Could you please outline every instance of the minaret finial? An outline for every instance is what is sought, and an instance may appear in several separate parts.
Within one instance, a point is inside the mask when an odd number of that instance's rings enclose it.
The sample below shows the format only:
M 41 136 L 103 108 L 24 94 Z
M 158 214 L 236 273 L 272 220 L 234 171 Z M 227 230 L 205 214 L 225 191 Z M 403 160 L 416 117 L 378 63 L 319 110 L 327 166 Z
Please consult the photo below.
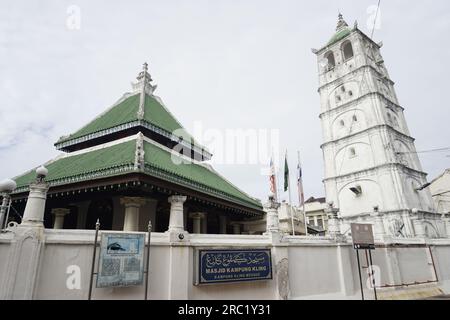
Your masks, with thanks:
M 339 10 L 338 17 L 338 21 L 336 30 L 339 31 L 344 28 L 347 27 L 348 27 L 348 25 L 344 19 L 342 14 Z
M 146 61 L 143 65 L 143 70 L 144 72 L 148 72 L 148 64 Z

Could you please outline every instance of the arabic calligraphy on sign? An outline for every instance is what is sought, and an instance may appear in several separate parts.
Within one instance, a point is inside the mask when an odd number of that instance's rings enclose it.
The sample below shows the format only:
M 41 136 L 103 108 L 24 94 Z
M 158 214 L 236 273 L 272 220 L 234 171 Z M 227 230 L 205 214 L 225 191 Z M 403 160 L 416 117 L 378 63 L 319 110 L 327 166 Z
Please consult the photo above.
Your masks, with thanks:
M 226 282 L 248 281 L 265 280 L 272 279 L 272 269 L 271 252 L 267 249 L 257 249 L 253 250 L 199 250 L 199 273 L 200 277 L 199 284 Z

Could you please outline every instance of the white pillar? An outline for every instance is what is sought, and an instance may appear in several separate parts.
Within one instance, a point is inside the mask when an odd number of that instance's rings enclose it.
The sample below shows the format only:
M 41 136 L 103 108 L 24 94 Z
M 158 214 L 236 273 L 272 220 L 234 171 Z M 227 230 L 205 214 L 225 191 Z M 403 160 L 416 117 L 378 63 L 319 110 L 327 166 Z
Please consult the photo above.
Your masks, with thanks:
M 204 214 L 202 213 L 191 213 L 189 217 L 193 219 L 193 232 L 194 234 L 198 234 L 202 233 L 201 224 L 203 217 L 204 219 Z
M 26 226 L 34 226 L 43 227 L 46 199 L 49 185 L 43 181 L 30 184 L 30 191 L 23 216 L 21 225 Z
M 139 213 L 140 207 L 144 205 L 146 201 L 142 198 L 134 197 L 125 197 L 120 199 L 120 203 L 125 206 L 125 213 L 123 231 L 128 231 L 130 232 L 139 231 Z
M 70 214 L 70 209 L 64 208 L 55 208 L 51 210 L 52 215 L 54 216 L 54 220 L 53 229 L 63 229 L 64 223 L 64 219 L 66 215 Z
M 374 212 L 372 216 L 374 220 L 374 236 L 377 240 L 381 240 L 382 241 L 385 239 L 386 235 L 386 231 L 384 226 L 383 215 L 384 214 L 380 213 L 378 207 L 374 207 Z
M 265 205 L 266 213 L 266 234 L 278 233 L 280 232 L 279 223 L 278 208 L 281 206 L 272 199 L 270 199 L 268 203 Z
M 227 234 L 227 216 L 219 216 L 219 224 L 220 234 Z
M 187 197 L 185 196 L 173 196 L 169 197 L 168 202 L 171 203 L 169 223 L 169 227 L 168 231 L 171 232 L 184 232 L 184 214 L 183 209 L 184 203 L 187 199 Z
M 328 220 L 328 233 L 332 236 L 336 238 L 337 238 L 341 237 L 340 224 L 340 220 L 338 216 L 339 209 L 333 207 L 333 203 L 329 203 L 327 208 L 325 210 L 326 214 L 327 212 Z

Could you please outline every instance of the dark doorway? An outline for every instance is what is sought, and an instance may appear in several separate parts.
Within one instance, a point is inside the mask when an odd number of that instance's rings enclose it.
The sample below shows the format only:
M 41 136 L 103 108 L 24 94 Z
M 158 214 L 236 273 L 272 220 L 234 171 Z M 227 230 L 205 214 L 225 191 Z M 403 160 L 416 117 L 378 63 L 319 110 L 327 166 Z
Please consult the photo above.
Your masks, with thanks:
M 100 200 L 96 200 L 92 201 L 89 207 L 87 216 L 86 221 L 86 229 L 89 230 L 95 229 L 95 225 L 98 218 L 100 222 L 100 230 L 112 230 L 113 214 L 113 204 L 111 199 L 102 199 Z

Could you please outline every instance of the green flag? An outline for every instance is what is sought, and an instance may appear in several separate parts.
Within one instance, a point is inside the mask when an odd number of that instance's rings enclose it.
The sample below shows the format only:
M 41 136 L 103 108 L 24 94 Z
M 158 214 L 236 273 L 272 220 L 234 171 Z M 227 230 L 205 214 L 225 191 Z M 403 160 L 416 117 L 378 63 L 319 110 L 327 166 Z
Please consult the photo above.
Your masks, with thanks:
M 288 190 L 289 186 L 289 171 L 287 157 L 287 153 L 285 159 L 284 176 L 284 191 L 286 192 Z

